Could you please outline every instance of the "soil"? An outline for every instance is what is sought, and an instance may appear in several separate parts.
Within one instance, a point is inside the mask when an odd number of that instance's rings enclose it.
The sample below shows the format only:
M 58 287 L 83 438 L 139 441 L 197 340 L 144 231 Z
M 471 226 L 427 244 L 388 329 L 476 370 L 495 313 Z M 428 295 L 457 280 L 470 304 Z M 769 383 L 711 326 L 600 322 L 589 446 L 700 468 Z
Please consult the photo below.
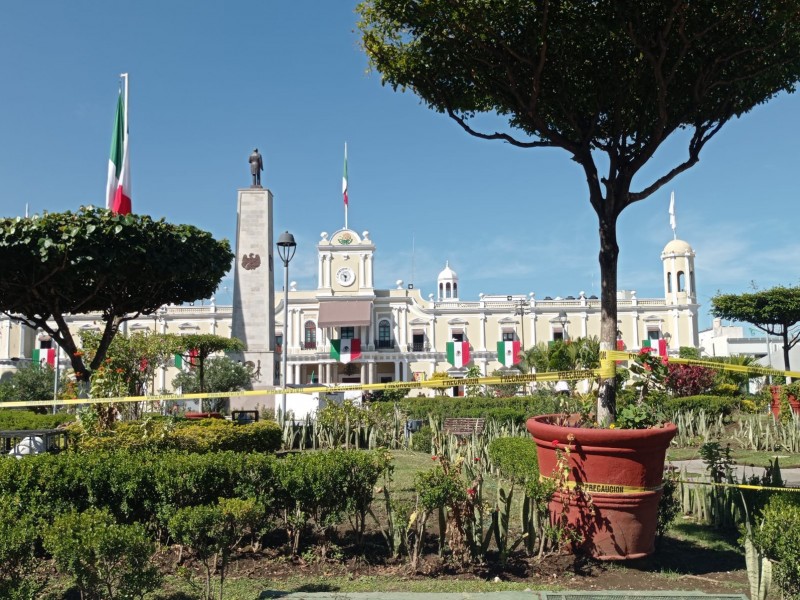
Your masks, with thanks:
M 526 583 L 539 588 L 582 590 L 634 590 L 647 591 L 682 590 L 718 594 L 750 594 L 743 555 L 731 550 L 713 549 L 673 537 L 666 537 L 653 556 L 635 561 L 603 562 L 567 554 L 554 554 L 537 561 L 519 553 L 511 557 L 503 569 L 499 566 L 495 556 L 489 555 L 485 564 L 460 567 L 439 558 L 434 547 L 429 548 L 416 573 L 411 572 L 407 561 L 397 561 L 388 557 L 382 538 L 376 537 L 365 540 L 365 551 L 356 554 L 346 543 L 335 547 L 336 557 L 322 560 L 318 548 L 306 548 L 301 557 L 289 558 L 283 549 L 268 549 L 257 552 L 240 552 L 232 558 L 228 578 L 264 578 L 272 581 L 291 580 L 296 584 L 298 577 L 308 577 L 310 582 L 326 578 L 344 577 L 355 579 L 365 577 L 394 580 L 400 583 L 411 580 L 448 579 L 490 581 L 498 578 L 503 581 Z M 162 555 L 164 571 L 175 573 L 177 551 Z M 185 556 L 183 566 L 196 570 L 199 577 L 201 567 Z

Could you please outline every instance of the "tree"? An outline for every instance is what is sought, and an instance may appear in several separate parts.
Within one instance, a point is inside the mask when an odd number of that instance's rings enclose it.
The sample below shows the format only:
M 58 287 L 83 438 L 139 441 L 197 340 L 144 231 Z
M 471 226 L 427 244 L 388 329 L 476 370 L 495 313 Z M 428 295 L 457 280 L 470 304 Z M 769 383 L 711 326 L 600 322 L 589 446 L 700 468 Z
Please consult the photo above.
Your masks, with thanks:
M 211 334 L 192 334 L 178 337 L 181 344 L 181 352 L 191 368 L 196 368 L 198 372 L 198 381 L 199 387 L 197 391 L 201 393 L 205 391 L 205 362 L 210 355 L 220 352 L 238 352 L 244 350 L 244 345 L 242 341 L 236 338 L 227 338 Z
M 714 316 L 730 320 L 749 323 L 770 335 L 779 335 L 783 341 L 784 362 L 786 370 L 790 370 L 789 350 L 800 341 L 800 329 L 791 329 L 800 322 L 800 286 L 794 287 L 778 286 L 767 290 L 741 294 L 719 294 L 711 298 L 712 306 L 711 312 Z
M 800 74 L 800 2 L 796 0 L 698 0 L 591 2 L 573 1 L 497 0 L 366 0 L 359 5 L 363 46 L 373 67 L 393 89 L 411 89 L 432 109 L 447 115 L 469 134 L 482 139 L 503 141 L 522 148 L 555 147 L 564 149 L 582 169 L 588 188 L 588 200 L 598 218 L 600 243 L 601 301 L 601 340 L 605 349 L 615 349 L 617 326 L 617 221 L 623 209 L 644 199 L 698 162 L 702 148 L 728 122 L 783 91 L 793 91 Z M 688 155 L 663 173 L 652 177 L 644 169 L 661 145 L 679 130 L 688 130 Z M 615 417 L 615 391 L 612 378 L 606 378 L 598 400 L 598 419 L 605 424 Z M 480 131 L 472 118 L 481 113 L 495 113 L 508 121 L 507 131 Z
M 128 335 L 116 335 L 108 348 L 105 361 L 92 372 L 92 397 L 102 396 L 111 397 L 120 395 L 145 396 L 149 382 L 153 382 L 153 393 L 156 393 L 154 380 L 156 369 L 170 365 L 174 354 L 182 350 L 181 336 L 173 334 L 158 334 L 135 332 Z M 101 341 L 100 333 L 94 331 L 80 332 L 83 354 L 90 360 L 94 356 Z M 124 408 L 129 413 L 125 416 L 136 419 L 140 416 L 143 403 L 136 402 L 113 407 L 115 411 Z M 99 378 L 103 378 L 103 383 L 98 385 Z
M 123 322 L 153 313 L 165 304 L 191 301 L 212 295 L 234 258 L 227 240 L 216 241 L 210 234 L 190 225 L 174 225 L 142 215 L 121 215 L 93 207 L 82 207 L 78 212 L 46 213 L 28 218 L 7 218 L 0 221 L 0 310 L 11 318 L 47 332 L 66 353 L 79 380 L 89 381 L 91 372 L 101 364 L 112 340 Z M 99 312 L 104 323 L 97 350 L 87 366 L 66 321 L 66 315 Z
M 251 388 L 253 373 L 252 368 L 235 361 L 227 357 L 215 357 L 208 360 L 205 369 L 205 385 L 202 391 L 217 392 L 237 391 Z M 201 392 L 199 369 L 179 373 L 173 380 L 173 387 L 182 389 L 182 393 L 194 393 Z M 205 411 L 218 412 L 225 406 L 226 398 L 215 398 L 203 402 Z
M 19 369 L 7 380 L 0 383 L 0 401 L 30 401 L 53 400 L 54 392 L 54 369 L 47 365 L 31 364 Z M 40 407 L 34 412 L 46 412 L 46 408 Z

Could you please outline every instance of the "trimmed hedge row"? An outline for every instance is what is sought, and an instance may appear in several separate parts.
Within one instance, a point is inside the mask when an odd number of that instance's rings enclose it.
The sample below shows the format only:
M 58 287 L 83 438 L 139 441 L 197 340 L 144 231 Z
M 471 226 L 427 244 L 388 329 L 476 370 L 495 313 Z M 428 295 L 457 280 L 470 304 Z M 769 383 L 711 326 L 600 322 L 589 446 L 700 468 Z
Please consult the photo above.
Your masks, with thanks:
M 412 419 L 426 419 L 430 416 L 443 418 L 472 417 L 480 417 L 502 421 L 513 421 L 520 424 L 524 423 L 530 416 L 550 413 L 561 412 L 563 397 L 558 397 L 549 393 L 543 393 L 532 396 L 500 398 L 477 397 L 473 398 L 467 397 L 450 398 L 446 397 L 424 398 L 408 398 L 397 403 L 399 407 Z
M 323 528 L 342 520 L 345 515 L 363 514 L 372 498 L 374 485 L 389 465 L 389 457 L 384 452 L 350 451 L 340 450 L 297 454 L 279 460 L 274 455 L 258 453 L 216 452 L 204 454 L 118 450 L 31 456 L 21 461 L 10 460 L 0 461 L 0 491 L 12 497 L 28 512 L 49 520 L 55 515 L 75 510 L 81 512 L 93 507 L 108 510 L 118 522 L 127 524 L 140 522 L 163 532 L 176 512 L 184 507 L 215 504 L 219 498 L 252 498 L 277 519 L 286 512 L 303 516 L 303 523 L 310 519 Z
M 151 450 L 156 451 L 176 450 L 197 453 L 224 451 L 253 452 L 274 452 L 280 448 L 282 432 L 278 424 L 272 421 L 264 421 L 243 425 L 220 419 L 206 419 L 197 421 L 179 420 L 162 420 L 158 419 L 139 422 L 122 422 L 115 425 L 114 429 L 96 434 L 86 434 L 79 424 L 70 425 L 70 445 L 79 451 L 114 450 L 122 448 L 133 451 Z
M 697 395 L 675 398 L 669 398 L 664 400 L 661 408 L 667 412 L 692 411 L 704 410 L 707 415 L 715 417 L 719 415 L 727 417 L 740 407 L 740 399 L 736 397 L 726 396 L 702 395 Z
M 75 416 L 70 414 L 63 413 L 51 414 L 38 414 L 28 410 L 1 409 L 0 412 L 0 430 L 24 430 L 53 429 L 64 423 L 75 421 Z

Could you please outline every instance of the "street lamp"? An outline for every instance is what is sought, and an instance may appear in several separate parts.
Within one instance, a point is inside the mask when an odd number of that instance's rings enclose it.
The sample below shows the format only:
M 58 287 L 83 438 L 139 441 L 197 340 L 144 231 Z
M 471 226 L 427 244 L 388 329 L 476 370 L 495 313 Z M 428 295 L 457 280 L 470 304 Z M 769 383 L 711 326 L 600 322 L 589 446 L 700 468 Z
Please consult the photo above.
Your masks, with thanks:
M 293 236 L 288 231 L 284 231 L 279 237 L 277 242 L 278 254 L 284 265 L 284 308 L 282 354 L 281 381 L 281 388 L 286 389 L 287 369 L 288 331 L 288 302 L 289 280 L 289 263 L 292 259 L 295 253 L 297 245 Z M 286 409 L 286 393 L 281 393 L 281 414 L 285 419 Z
M 560 311 L 558 314 L 558 320 L 562 327 L 562 333 L 563 341 L 568 341 L 568 336 L 567 332 L 566 325 L 568 321 L 568 317 L 565 311 Z

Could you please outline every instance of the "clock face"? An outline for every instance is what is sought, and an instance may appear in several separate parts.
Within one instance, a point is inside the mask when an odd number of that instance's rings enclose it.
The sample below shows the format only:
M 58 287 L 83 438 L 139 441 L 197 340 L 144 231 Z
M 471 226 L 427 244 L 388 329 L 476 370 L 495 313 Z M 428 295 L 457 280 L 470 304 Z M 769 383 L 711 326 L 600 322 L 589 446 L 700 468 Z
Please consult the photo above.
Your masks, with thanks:
M 348 267 L 343 267 L 336 272 L 336 278 L 339 284 L 343 286 L 349 286 L 353 284 L 355 280 L 355 275 L 352 269 Z

